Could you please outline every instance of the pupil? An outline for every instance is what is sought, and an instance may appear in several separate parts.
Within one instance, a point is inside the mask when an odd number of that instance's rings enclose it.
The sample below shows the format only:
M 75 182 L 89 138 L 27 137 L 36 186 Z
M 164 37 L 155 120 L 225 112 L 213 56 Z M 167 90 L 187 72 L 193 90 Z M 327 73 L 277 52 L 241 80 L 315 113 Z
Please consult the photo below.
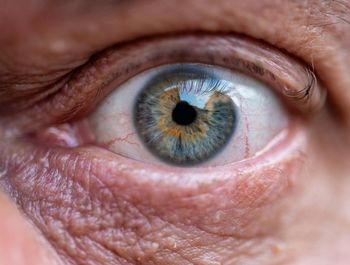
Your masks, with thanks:
M 172 117 L 173 121 L 179 125 L 188 125 L 195 121 L 196 117 L 197 117 L 197 113 L 194 107 L 189 104 L 188 102 L 184 101 L 180 101 L 175 107 L 172 112 Z

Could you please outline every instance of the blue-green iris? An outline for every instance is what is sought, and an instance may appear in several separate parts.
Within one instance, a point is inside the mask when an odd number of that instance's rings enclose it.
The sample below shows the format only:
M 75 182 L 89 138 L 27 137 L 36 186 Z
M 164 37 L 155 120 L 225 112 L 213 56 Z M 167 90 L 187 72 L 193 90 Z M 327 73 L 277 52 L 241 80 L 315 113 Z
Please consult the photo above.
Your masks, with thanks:
M 214 74 L 200 66 L 188 64 L 169 68 L 160 72 L 147 83 L 138 96 L 134 111 L 134 120 L 137 131 L 147 148 L 156 156 L 166 162 L 180 166 L 189 166 L 205 162 L 217 154 L 227 144 L 234 132 L 237 121 L 235 104 L 226 92 L 230 87 L 230 82 L 216 78 Z

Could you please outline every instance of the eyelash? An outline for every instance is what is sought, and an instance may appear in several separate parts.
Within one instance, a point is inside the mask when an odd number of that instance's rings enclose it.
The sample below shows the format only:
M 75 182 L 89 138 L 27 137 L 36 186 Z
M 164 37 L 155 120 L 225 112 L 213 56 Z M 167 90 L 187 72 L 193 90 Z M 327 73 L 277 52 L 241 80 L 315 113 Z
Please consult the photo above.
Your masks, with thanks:
M 325 98 L 325 92 L 318 82 L 315 75 L 308 66 L 303 65 L 300 61 L 285 54 L 265 44 L 242 36 L 208 35 L 185 35 L 181 36 L 168 36 L 147 39 L 117 46 L 92 57 L 88 63 L 75 71 L 61 90 L 47 100 L 40 103 L 30 110 L 26 110 L 25 114 L 35 118 L 28 121 L 19 112 L 18 117 L 5 120 L 5 124 L 10 127 L 19 127 L 20 131 L 31 132 L 54 124 L 58 124 L 80 119 L 86 115 L 109 93 L 116 87 L 138 73 L 156 66 L 172 63 L 192 62 L 212 64 L 247 73 L 264 82 L 273 88 L 283 97 L 285 102 L 294 110 L 308 112 L 318 109 L 322 106 Z M 187 47 L 196 47 L 191 50 Z
M 202 94 L 209 93 L 214 91 L 219 92 L 224 95 L 228 93 L 230 89 L 230 87 L 227 81 L 219 79 L 214 79 L 209 75 L 199 75 L 197 80 L 189 80 L 186 82 L 181 81 L 177 83 L 176 84 L 179 89 L 180 87 L 180 91 L 187 92 L 193 92 L 197 94 L 199 93 Z M 169 84 L 171 84 L 171 82 L 169 81 L 165 81 Z

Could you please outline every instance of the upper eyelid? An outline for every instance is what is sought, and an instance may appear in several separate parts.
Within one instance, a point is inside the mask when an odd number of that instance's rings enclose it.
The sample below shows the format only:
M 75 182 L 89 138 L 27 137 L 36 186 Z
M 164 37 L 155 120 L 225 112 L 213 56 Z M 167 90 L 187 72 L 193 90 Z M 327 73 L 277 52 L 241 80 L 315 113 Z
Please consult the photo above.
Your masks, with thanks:
M 25 112 L 25 116 L 35 117 L 27 123 L 28 119 L 23 118 L 20 112 L 16 118 L 4 122 L 11 127 L 20 127 L 22 132 L 27 131 L 54 124 L 66 122 L 73 118 L 80 118 L 93 108 L 102 98 L 123 82 L 135 75 L 150 68 L 170 63 L 190 62 L 207 63 L 253 74 L 257 78 L 278 89 L 280 93 L 286 95 L 299 109 L 308 111 L 322 105 L 325 95 L 323 88 L 317 81 L 315 75 L 308 67 L 298 60 L 285 54 L 280 51 L 269 46 L 242 36 L 226 35 L 185 35 L 181 36 L 168 36 L 151 38 L 122 45 L 110 49 L 98 55 L 76 72 L 57 94 L 48 101 L 44 101 L 36 107 Z M 13 126 L 12 120 L 17 120 Z

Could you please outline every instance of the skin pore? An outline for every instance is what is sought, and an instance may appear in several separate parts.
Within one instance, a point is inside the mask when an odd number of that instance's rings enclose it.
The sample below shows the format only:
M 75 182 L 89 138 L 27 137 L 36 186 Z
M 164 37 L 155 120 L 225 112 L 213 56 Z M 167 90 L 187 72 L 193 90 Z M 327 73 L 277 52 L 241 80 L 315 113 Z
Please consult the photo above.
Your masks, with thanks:
M 52 1 L 18 1 L 0 1 L 0 189 L 0 235 L 0 260 L 0 264 L 211 264 L 348 264 L 350 260 L 348 249 L 350 243 L 349 162 L 350 88 L 350 3 L 346 0 L 331 1 L 311 0 L 280 1 L 276 0 L 218 1 L 197 0 L 179 1 Z M 328 90 L 327 102 L 320 111 L 311 115 L 304 114 L 287 140 L 261 157 L 222 168 L 181 170 L 135 162 L 94 147 L 82 147 L 63 150 L 44 146 L 44 141 L 34 144 L 23 139 L 25 124 L 38 124 L 33 128 L 37 131 L 71 120 L 65 116 L 37 110 L 44 104 L 50 105 L 54 97 L 71 81 L 71 88 L 82 88 L 89 84 L 77 79 L 70 81 L 75 72 L 89 64 L 87 78 L 93 79 L 104 71 L 87 63 L 110 47 L 111 58 L 119 58 L 119 47 L 157 36 L 177 36 L 182 34 L 214 34 L 228 35 L 241 34 L 261 41 L 299 59 L 315 71 L 319 83 Z M 58 102 L 62 109 L 71 103 L 86 101 L 97 95 L 77 89 L 75 96 Z M 108 70 L 112 64 L 101 59 L 101 64 Z

